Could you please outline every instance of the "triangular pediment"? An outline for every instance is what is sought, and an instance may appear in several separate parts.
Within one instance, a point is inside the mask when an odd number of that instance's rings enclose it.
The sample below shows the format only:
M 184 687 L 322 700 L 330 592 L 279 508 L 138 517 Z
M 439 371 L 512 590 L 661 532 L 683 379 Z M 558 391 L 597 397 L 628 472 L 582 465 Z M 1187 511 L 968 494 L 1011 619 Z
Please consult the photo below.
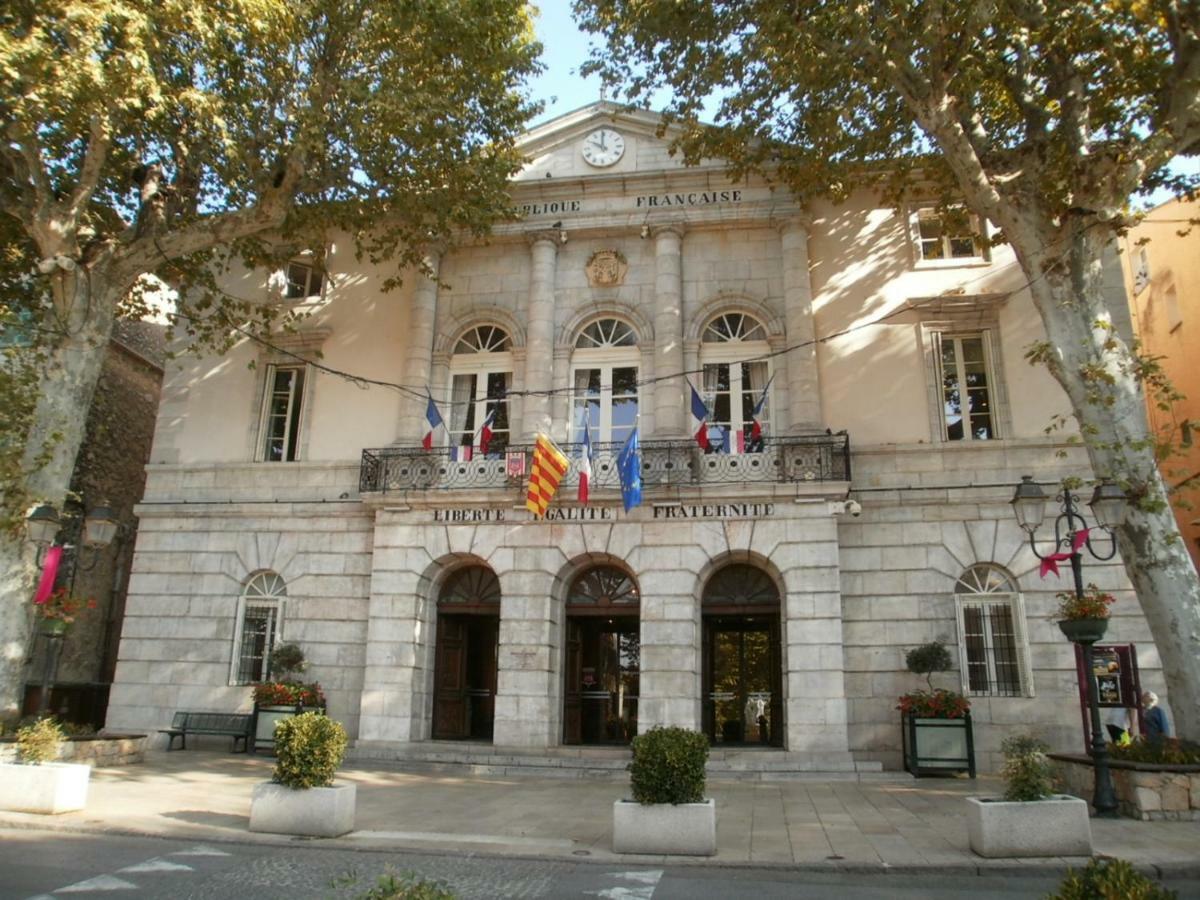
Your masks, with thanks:
M 671 157 L 668 151 L 669 135 L 658 137 L 657 132 L 663 122 L 660 115 L 650 111 L 628 109 L 622 105 L 606 101 L 598 101 L 554 118 L 529 130 L 518 142 L 518 147 L 530 161 L 514 179 L 523 182 L 607 175 L 628 175 L 680 170 L 684 167 L 681 159 Z M 584 141 L 601 129 L 617 132 L 624 144 L 619 158 L 611 162 L 606 159 L 590 162 L 584 155 Z

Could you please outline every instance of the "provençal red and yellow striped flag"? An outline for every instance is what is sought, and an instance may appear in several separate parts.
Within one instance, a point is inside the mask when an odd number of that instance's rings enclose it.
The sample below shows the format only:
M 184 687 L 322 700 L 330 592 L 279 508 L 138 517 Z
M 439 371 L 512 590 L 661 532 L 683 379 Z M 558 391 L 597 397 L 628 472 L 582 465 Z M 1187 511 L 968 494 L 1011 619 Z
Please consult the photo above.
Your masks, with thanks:
M 568 459 L 548 436 L 538 433 L 536 439 L 526 503 L 527 508 L 537 517 L 543 517 L 569 466 Z

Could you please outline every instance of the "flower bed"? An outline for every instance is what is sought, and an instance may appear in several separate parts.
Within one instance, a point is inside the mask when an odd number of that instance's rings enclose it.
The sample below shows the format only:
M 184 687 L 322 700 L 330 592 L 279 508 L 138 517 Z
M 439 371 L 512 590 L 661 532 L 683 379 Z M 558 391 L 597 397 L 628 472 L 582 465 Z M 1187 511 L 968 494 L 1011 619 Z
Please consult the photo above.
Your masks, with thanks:
M 1118 802 L 1118 813 L 1123 817 L 1144 820 L 1200 820 L 1200 765 L 1166 765 L 1110 759 L 1109 765 Z M 1092 798 L 1094 791 L 1094 772 L 1091 758 L 1084 755 L 1049 753 L 1056 766 L 1056 773 L 1063 784 L 1065 792 L 1085 799 Z
M 60 745 L 54 760 L 60 762 L 84 764 L 95 767 L 121 766 L 144 763 L 147 735 L 110 735 L 106 736 L 68 736 Z M 16 745 L 14 737 L 0 738 L 0 762 L 16 762 Z

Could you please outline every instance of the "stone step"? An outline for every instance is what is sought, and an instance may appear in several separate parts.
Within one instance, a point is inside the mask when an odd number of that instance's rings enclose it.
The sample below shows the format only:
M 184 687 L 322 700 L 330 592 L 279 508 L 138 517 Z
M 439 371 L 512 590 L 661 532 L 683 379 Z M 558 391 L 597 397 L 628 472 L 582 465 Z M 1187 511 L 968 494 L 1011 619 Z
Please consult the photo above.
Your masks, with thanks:
M 533 749 L 502 747 L 472 742 L 360 742 L 347 752 L 347 761 L 367 763 L 416 772 L 452 772 L 493 776 L 518 774 L 569 778 L 626 779 L 631 752 L 625 747 L 562 747 Z M 796 753 L 773 749 L 717 749 L 712 751 L 707 767 L 709 777 L 720 780 L 757 781 L 798 779 L 811 780 L 890 780 L 895 777 L 910 778 L 906 773 L 885 773 L 877 761 L 855 761 L 849 754 L 829 753 Z

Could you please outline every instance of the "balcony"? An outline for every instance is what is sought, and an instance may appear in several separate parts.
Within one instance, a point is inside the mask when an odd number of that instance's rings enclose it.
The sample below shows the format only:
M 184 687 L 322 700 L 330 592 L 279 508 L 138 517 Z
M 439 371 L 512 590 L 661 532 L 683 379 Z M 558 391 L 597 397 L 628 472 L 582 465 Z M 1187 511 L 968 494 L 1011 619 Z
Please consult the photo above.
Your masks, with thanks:
M 648 493 L 657 487 L 703 487 L 708 485 L 775 484 L 850 481 L 849 436 L 842 434 L 769 438 L 761 451 L 740 454 L 705 453 L 691 440 L 641 441 L 643 487 Z M 533 445 L 515 445 L 466 461 L 450 459 L 449 448 L 391 447 L 363 450 L 360 471 L 360 494 L 420 491 L 488 490 L 524 492 L 532 462 Z M 590 490 L 620 489 L 616 463 L 621 447 L 620 443 L 594 444 Z M 566 486 L 577 484 L 581 444 L 561 444 L 570 466 L 562 484 Z

